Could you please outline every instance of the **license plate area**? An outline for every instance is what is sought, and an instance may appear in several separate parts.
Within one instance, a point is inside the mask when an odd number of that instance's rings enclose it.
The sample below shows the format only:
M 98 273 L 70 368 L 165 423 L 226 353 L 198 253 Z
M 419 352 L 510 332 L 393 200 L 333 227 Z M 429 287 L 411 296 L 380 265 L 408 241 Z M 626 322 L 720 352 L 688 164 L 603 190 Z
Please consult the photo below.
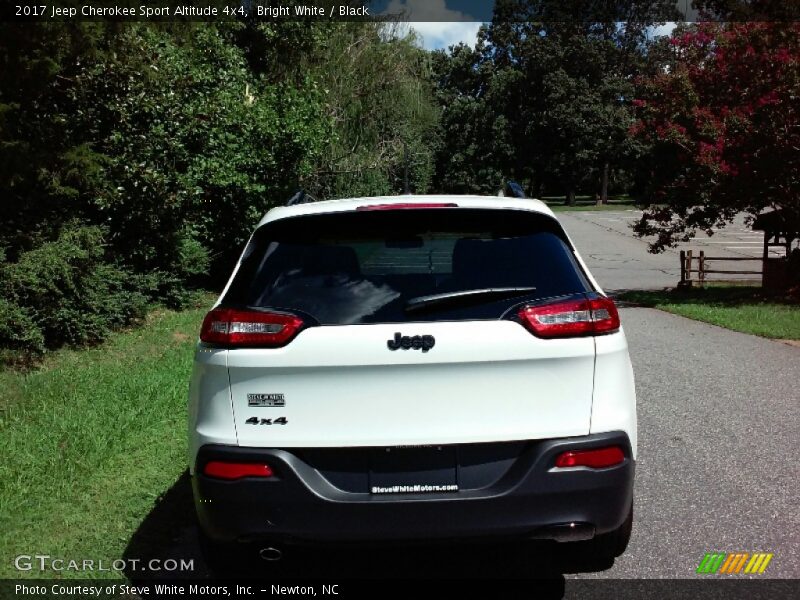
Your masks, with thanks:
M 425 446 L 421 447 L 389 447 L 373 449 L 370 455 L 369 482 L 370 493 L 377 495 L 411 493 L 450 493 L 458 491 L 456 447 L 451 446 Z

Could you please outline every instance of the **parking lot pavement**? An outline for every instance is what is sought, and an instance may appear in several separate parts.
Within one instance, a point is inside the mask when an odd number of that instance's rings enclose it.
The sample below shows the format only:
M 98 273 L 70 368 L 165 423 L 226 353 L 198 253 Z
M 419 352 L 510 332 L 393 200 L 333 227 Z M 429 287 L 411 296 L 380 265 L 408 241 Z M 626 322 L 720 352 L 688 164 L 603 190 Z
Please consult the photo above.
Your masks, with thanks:
M 567 231 L 593 275 L 601 286 L 608 292 L 630 289 L 661 289 L 667 287 L 674 287 L 680 280 L 680 267 L 678 255 L 671 251 L 656 255 L 649 253 L 646 242 L 635 237 L 622 221 L 611 226 L 598 219 L 609 212 L 564 212 L 556 215 Z
M 695 238 L 687 242 L 680 243 L 675 250 L 688 249 L 713 249 L 727 256 L 761 257 L 763 246 L 763 232 L 752 230 L 746 223 L 745 216 L 741 213 L 732 223 L 720 228 L 713 228 L 711 237 L 703 232 L 698 232 Z M 580 211 L 559 213 L 559 217 L 565 215 L 594 223 L 601 227 L 628 235 L 632 235 L 630 225 L 641 218 L 642 210 L 622 210 L 620 211 Z M 770 250 L 772 256 L 782 256 L 784 251 L 778 247 Z
M 591 270 L 602 286 L 608 290 L 627 289 L 653 289 L 675 286 L 680 279 L 679 250 L 692 250 L 696 257 L 700 250 L 710 257 L 761 258 L 763 250 L 763 233 L 750 230 L 741 215 L 726 227 L 713 230 L 712 236 L 701 233 L 691 240 L 657 255 L 650 254 L 647 250 L 647 240 L 635 237 L 630 226 L 641 217 L 642 212 L 638 210 L 621 210 L 617 211 L 589 211 L 559 212 L 557 216 L 569 233 Z M 717 265 L 720 269 L 731 270 L 760 271 L 759 261 L 736 262 L 736 267 Z M 759 275 L 732 275 L 727 277 L 739 279 L 760 279 Z M 771 256 L 782 255 L 783 250 L 772 248 Z

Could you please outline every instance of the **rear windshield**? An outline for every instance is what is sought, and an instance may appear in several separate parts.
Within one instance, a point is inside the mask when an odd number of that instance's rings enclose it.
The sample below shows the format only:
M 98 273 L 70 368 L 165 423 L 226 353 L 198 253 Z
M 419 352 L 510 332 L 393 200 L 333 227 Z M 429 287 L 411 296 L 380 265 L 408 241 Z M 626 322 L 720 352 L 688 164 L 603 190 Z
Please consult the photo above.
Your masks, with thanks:
M 439 320 L 496 319 L 521 302 L 585 292 L 591 289 L 563 236 L 561 228 L 551 217 L 525 212 L 441 208 L 385 211 L 366 211 L 304 216 L 275 221 L 259 228 L 247 248 L 240 268 L 223 301 L 223 305 L 274 309 L 294 313 L 324 324 L 388 323 Z

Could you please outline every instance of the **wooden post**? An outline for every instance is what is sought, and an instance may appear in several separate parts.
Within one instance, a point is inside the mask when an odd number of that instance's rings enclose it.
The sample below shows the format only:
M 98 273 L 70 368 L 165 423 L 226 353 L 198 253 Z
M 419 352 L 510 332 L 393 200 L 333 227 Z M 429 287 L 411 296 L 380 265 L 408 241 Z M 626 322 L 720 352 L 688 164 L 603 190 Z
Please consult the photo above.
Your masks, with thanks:
M 681 276 L 680 280 L 679 287 L 684 287 L 687 285 L 686 280 L 686 253 L 683 249 L 680 252 L 680 260 Z
M 699 279 L 699 283 L 702 288 L 705 282 L 705 275 L 704 262 L 705 258 L 704 255 L 704 251 L 700 250 L 698 261 Z
M 686 262 L 687 280 L 687 286 L 690 287 L 692 286 L 692 250 L 688 250 L 686 253 L 686 257 L 687 263 Z

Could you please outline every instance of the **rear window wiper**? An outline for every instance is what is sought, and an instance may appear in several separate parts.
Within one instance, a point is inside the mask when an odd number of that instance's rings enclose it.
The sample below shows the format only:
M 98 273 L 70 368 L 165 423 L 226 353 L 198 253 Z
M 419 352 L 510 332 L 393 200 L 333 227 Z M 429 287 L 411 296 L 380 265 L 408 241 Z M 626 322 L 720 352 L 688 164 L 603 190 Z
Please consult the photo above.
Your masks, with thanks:
M 455 304 L 475 300 L 479 301 L 487 297 L 507 297 L 522 296 L 534 291 L 538 288 L 534 287 L 500 287 L 498 288 L 484 288 L 458 291 L 422 296 L 410 299 L 405 305 L 405 311 L 414 311 L 436 305 L 445 304 Z

